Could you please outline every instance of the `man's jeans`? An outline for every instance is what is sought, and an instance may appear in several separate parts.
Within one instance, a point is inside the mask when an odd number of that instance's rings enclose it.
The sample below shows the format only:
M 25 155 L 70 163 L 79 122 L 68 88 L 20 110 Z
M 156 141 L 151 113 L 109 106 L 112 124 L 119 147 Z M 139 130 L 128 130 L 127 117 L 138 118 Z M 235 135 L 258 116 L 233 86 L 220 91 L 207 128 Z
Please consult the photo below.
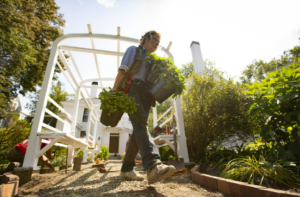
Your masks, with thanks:
M 137 111 L 132 114 L 128 114 L 133 127 L 133 132 L 127 147 L 127 150 L 124 159 L 121 171 L 126 172 L 132 171 L 135 165 L 135 159 L 139 150 L 141 154 L 143 166 L 145 170 L 151 169 L 154 165 L 161 164 L 161 159 L 157 148 L 147 129 L 147 122 L 151 105 L 150 98 L 149 89 L 144 83 L 140 82 L 139 84 L 132 84 L 129 89 L 128 94 L 130 97 L 134 97 L 137 104 Z

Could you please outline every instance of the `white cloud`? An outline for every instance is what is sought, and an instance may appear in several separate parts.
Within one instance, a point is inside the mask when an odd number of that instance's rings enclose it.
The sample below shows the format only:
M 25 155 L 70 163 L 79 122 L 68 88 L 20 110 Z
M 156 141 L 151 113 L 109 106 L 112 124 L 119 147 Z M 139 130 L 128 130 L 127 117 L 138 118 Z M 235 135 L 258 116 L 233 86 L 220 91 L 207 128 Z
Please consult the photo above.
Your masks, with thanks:
M 84 3 L 83 0 L 78 0 L 79 3 L 82 4 Z
M 117 0 L 96 0 L 99 4 L 104 6 L 107 7 L 113 7 L 113 6 L 116 1 Z

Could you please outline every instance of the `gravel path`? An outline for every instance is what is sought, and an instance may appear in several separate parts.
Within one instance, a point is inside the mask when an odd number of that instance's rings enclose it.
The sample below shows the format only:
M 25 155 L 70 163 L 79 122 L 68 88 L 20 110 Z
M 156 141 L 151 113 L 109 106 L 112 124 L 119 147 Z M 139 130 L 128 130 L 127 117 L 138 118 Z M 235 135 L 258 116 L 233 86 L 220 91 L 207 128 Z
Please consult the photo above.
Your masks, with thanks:
M 83 165 L 81 171 L 75 172 L 70 168 L 66 175 L 64 170 L 63 170 L 49 174 L 39 174 L 33 175 L 32 180 L 19 188 L 19 196 L 36 196 L 51 197 L 68 196 L 72 197 L 95 196 L 147 196 L 151 197 L 172 196 L 200 196 L 219 197 L 226 196 L 218 192 L 207 191 L 206 189 L 201 187 L 193 182 L 189 174 L 181 174 L 151 185 L 148 185 L 146 179 L 146 173 L 143 171 L 139 171 L 143 167 L 137 166 L 136 170 L 145 177 L 145 181 L 124 181 L 119 179 L 119 171 L 122 163 L 109 163 L 105 166 L 107 170 L 116 170 L 116 172 L 99 173 L 96 168 L 91 168 L 92 164 Z

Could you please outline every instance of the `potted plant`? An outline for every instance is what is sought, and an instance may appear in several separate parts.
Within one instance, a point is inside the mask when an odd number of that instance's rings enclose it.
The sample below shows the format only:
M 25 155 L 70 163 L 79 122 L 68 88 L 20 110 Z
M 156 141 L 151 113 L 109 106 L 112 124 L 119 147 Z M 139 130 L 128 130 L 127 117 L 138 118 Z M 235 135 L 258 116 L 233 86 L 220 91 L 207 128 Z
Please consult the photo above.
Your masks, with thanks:
M 147 68 L 147 75 L 146 79 L 147 83 L 151 85 L 150 93 L 154 99 L 161 103 L 167 99 L 172 95 L 173 98 L 179 97 L 183 92 L 186 88 L 185 82 L 185 78 L 180 72 L 180 71 L 174 64 L 170 58 L 165 58 L 159 57 L 154 53 L 150 54 L 147 54 L 147 60 L 145 61 Z
M 134 98 L 128 96 L 128 94 L 124 94 L 123 92 L 115 90 L 112 90 L 110 87 L 108 91 L 104 89 L 103 90 L 99 95 L 99 99 L 101 100 L 101 104 L 100 108 L 102 111 L 101 115 L 100 122 L 106 126 L 109 126 L 114 127 L 117 125 L 121 118 L 124 112 L 130 114 L 131 114 L 136 111 L 137 104 L 136 103 Z

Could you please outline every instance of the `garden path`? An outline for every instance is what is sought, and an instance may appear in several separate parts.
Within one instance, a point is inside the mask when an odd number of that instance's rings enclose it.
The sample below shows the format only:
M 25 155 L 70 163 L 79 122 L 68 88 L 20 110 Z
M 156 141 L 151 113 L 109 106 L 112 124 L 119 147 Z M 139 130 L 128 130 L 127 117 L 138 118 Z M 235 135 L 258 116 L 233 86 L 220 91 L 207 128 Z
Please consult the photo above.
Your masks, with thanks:
M 141 182 L 137 181 L 125 181 L 118 179 L 119 172 L 99 173 L 96 168 L 92 168 L 92 164 L 82 165 L 82 170 L 76 172 L 69 168 L 68 174 L 65 174 L 65 170 L 61 170 L 50 174 L 39 174 L 33 175 L 32 180 L 19 188 L 19 192 L 20 196 L 41 196 L 45 197 L 49 196 L 69 196 L 73 197 L 90 196 L 149 196 L 153 197 L 170 196 L 190 196 L 219 197 L 226 196 L 218 192 L 209 191 L 193 182 L 191 178 L 190 173 L 173 176 L 169 179 L 154 184 L 150 186 L 148 185 L 146 180 Z M 105 166 L 107 170 L 120 170 L 121 164 L 120 162 L 116 163 L 109 163 Z M 138 165 L 135 169 L 146 178 L 146 172 L 137 170 L 143 169 Z

